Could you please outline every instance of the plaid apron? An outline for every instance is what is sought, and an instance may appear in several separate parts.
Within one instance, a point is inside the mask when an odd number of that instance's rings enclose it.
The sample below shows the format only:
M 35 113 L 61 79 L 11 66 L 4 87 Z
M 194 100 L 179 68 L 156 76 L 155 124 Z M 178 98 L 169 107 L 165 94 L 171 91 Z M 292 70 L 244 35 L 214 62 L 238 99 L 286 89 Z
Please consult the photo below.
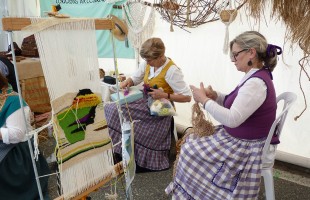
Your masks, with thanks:
M 134 124 L 134 138 L 135 158 L 137 165 L 146 168 L 153 170 L 161 170 L 169 168 L 169 152 L 171 144 L 171 124 L 172 116 L 165 117 L 151 116 L 149 109 L 147 105 L 147 98 L 143 98 L 128 104 L 123 104 L 121 108 L 123 115 L 127 120 L 140 120 Z M 104 109 L 110 135 L 114 144 L 121 141 L 121 128 L 117 108 L 115 103 L 106 104 Z M 115 153 L 121 154 L 121 145 L 117 145 L 114 149 Z
M 261 175 L 261 161 L 262 149 L 264 144 L 264 140 L 247 140 L 234 138 L 225 131 L 221 126 L 217 126 L 215 135 L 207 137 L 198 138 L 194 135 L 190 135 L 182 146 L 176 171 L 176 175 L 174 179 L 165 190 L 167 194 L 172 193 L 172 199 L 205 199 L 212 200 L 241 199 L 255 199 L 258 197 Z

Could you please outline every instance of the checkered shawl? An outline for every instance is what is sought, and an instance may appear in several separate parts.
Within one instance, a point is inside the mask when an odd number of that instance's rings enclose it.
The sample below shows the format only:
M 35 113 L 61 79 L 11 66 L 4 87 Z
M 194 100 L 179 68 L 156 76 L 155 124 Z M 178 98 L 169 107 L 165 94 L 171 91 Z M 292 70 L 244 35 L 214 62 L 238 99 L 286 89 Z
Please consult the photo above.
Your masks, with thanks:
M 135 158 L 136 162 L 139 166 L 153 170 L 160 170 L 169 168 L 169 152 L 171 144 L 171 122 L 172 118 L 171 116 L 165 117 L 151 116 L 149 109 L 147 105 L 147 99 L 144 98 L 128 104 L 128 110 L 126 105 L 124 103 L 121 108 L 124 116 L 128 121 L 130 118 L 128 114 L 130 113 L 132 120 L 140 120 L 140 122 L 134 123 L 134 138 L 135 142 L 134 146 L 135 150 Z M 109 103 L 111 104 L 106 104 L 104 108 L 107 122 L 110 135 L 114 144 L 121 141 L 121 128 L 117 108 L 115 103 Z M 114 149 L 115 152 L 121 154 L 121 145 L 117 145 Z
M 165 190 L 167 194 L 172 193 L 173 199 L 206 199 L 210 200 L 245 199 L 256 199 L 258 196 L 261 174 L 261 161 L 262 149 L 264 144 L 264 140 L 248 140 L 238 139 L 231 136 L 220 126 L 217 126 L 215 135 L 207 137 L 198 138 L 191 134 L 182 146 L 179 159 L 177 166 L 175 179 L 169 185 Z

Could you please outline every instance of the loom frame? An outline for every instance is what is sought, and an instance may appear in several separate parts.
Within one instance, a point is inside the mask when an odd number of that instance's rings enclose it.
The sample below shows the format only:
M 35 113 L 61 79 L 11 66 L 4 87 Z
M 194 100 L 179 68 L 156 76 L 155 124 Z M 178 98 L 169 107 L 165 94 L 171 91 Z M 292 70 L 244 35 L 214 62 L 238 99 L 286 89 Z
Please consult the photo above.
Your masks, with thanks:
M 27 26 L 31 25 L 31 19 L 26 17 L 2 17 L 2 30 L 8 32 L 9 36 L 10 44 L 13 44 L 13 37 L 12 35 L 13 31 L 20 31 Z M 115 23 L 111 19 L 105 18 L 95 18 L 95 30 L 111 30 L 115 28 Z M 112 175 L 107 177 L 95 185 L 89 188 L 85 191 L 73 198 L 73 200 L 85 200 L 88 194 L 89 194 L 105 184 L 113 178 Z M 43 200 L 43 197 L 38 174 L 36 166 L 34 159 L 33 151 L 30 139 L 30 137 L 27 137 L 28 144 L 30 151 L 33 166 L 37 184 L 39 193 L 40 199 Z M 16 58 L 15 51 L 12 51 L 12 59 L 15 71 L 16 80 L 21 108 L 23 107 L 20 84 L 19 79 L 18 73 L 16 65 Z M 115 164 L 113 168 L 116 173 L 116 176 L 124 172 L 123 163 L 124 162 L 120 162 Z M 129 192 L 125 194 L 129 199 L 133 199 L 131 190 L 131 186 L 129 186 Z M 116 77 L 118 77 L 117 62 L 114 54 L 114 62 L 115 66 Z M 62 200 L 64 199 L 63 195 L 55 198 L 54 200 Z M 113 48 L 115 48 L 114 43 L 114 38 L 112 33 L 112 40 Z M 117 87 L 118 99 L 119 97 L 119 87 L 117 82 Z M 24 117 L 26 123 L 26 119 L 24 109 L 22 109 Z M 122 125 L 122 120 L 121 113 L 119 113 L 120 117 L 120 121 Z M 28 136 L 28 130 L 27 133 Z

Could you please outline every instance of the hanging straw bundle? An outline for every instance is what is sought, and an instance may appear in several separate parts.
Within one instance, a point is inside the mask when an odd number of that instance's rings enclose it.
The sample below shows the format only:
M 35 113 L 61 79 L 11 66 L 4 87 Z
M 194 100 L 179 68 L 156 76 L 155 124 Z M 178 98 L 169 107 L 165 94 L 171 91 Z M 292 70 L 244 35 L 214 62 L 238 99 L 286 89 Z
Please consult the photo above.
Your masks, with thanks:
M 261 19 L 261 14 L 265 9 L 265 4 L 266 0 L 245 0 L 246 3 L 248 3 L 244 5 L 247 6 L 248 6 L 249 14 L 251 16 L 255 19 Z
M 178 4 L 173 0 L 164 0 L 162 4 L 162 8 L 166 10 L 169 14 L 170 20 L 170 31 L 173 32 L 174 32 L 173 25 L 174 16 L 176 13 L 176 12 L 179 8 L 179 4 Z
M 300 80 L 302 71 L 307 77 L 310 82 L 310 77 L 305 68 L 309 64 L 310 54 L 310 22 L 309 24 L 310 16 L 310 0 L 301 1 L 295 0 L 290 1 L 286 0 L 275 0 L 273 4 L 272 13 L 282 19 L 286 25 L 287 29 L 287 35 L 289 40 L 293 43 L 297 43 L 304 53 L 304 56 L 299 60 L 299 64 L 301 68 L 299 78 Z M 300 81 L 299 80 L 299 85 L 302 92 L 304 98 L 305 106 L 301 113 L 293 118 L 296 120 L 304 113 L 307 108 L 307 103 L 304 91 Z
M 237 9 L 230 9 L 228 10 L 222 10 L 220 13 L 220 18 L 222 22 L 230 22 L 234 21 L 237 15 Z
M 185 143 L 186 139 L 190 134 L 194 134 L 198 136 L 199 137 L 209 136 L 213 134 L 214 134 L 215 131 L 214 126 L 210 120 L 206 120 L 205 116 L 198 103 L 195 103 L 192 108 L 192 123 L 193 127 L 192 130 L 191 130 L 182 137 L 182 139 L 178 140 L 176 144 L 176 159 L 174 163 L 173 176 L 174 178 L 175 176 L 175 174 L 180 152 L 181 146 Z
M 225 35 L 223 47 L 223 52 L 224 54 L 228 54 L 229 48 L 229 27 L 230 25 L 235 19 L 236 18 L 238 9 L 237 8 L 236 3 L 235 1 L 233 6 L 233 2 L 230 0 L 223 0 L 223 5 L 224 7 L 218 11 L 218 12 L 221 22 L 223 22 L 225 26 Z
M 179 4 L 171 0 L 167 0 L 169 1 L 163 1 L 162 5 L 162 9 L 163 8 L 167 10 L 174 10 L 174 11 L 178 10 L 180 6 L 179 5 Z
M 304 53 L 304 56 L 299 60 L 299 64 L 301 68 L 299 78 L 300 80 L 302 71 L 307 77 L 310 82 L 310 77 L 305 68 L 308 64 L 309 67 L 310 55 L 310 22 L 310 0 L 302 0 L 304 1 L 296 0 L 275 0 L 271 1 L 259 0 L 247 0 L 245 5 L 249 12 L 249 16 L 257 20 L 261 20 L 261 14 L 264 14 L 265 7 L 270 6 L 266 3 L 270 3 L 272 8 L 271 17 L 278 20 L 282 20 L 286 26 L 286 39 L 290 40 L 293 43 L 298 44 Z M 299 115 L 295 117 L 295 121 L 302 115 L 307 108 L 307 103 L 306 98 L 300 81 L 299 85 L 304 97 L 305 106 L 303 110 Z

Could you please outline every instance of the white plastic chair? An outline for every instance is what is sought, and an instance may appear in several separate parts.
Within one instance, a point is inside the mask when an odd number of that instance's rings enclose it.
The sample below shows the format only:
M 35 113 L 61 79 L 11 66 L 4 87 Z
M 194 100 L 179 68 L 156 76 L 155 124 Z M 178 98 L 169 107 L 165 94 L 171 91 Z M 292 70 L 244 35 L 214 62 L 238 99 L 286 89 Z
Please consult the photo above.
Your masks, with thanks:
M 281 112 L 276 118 L 270 130 L 264 146 L 263 148 L 262 161 L 262 172 L 261 176 L 264 178 L 264 182 L 266 198 L 268 200 L 274 200 L 275 198 L 274 190 L 273 173 L 273 166 L 275 158 L 276 145 L 270 145 L 271 140 L 273 135 L 276 134 L 279 138 L 282 131 L 283 126 L 288 112 L 293 103 L 295 102 L 297 98 L 296 94 L 295 94 L 291 92 L 284 92 L 277 97 L 277 101 L 278 109 L 279 111 L 279 102 L 283 101 L 284 102 L 283 107 Z

